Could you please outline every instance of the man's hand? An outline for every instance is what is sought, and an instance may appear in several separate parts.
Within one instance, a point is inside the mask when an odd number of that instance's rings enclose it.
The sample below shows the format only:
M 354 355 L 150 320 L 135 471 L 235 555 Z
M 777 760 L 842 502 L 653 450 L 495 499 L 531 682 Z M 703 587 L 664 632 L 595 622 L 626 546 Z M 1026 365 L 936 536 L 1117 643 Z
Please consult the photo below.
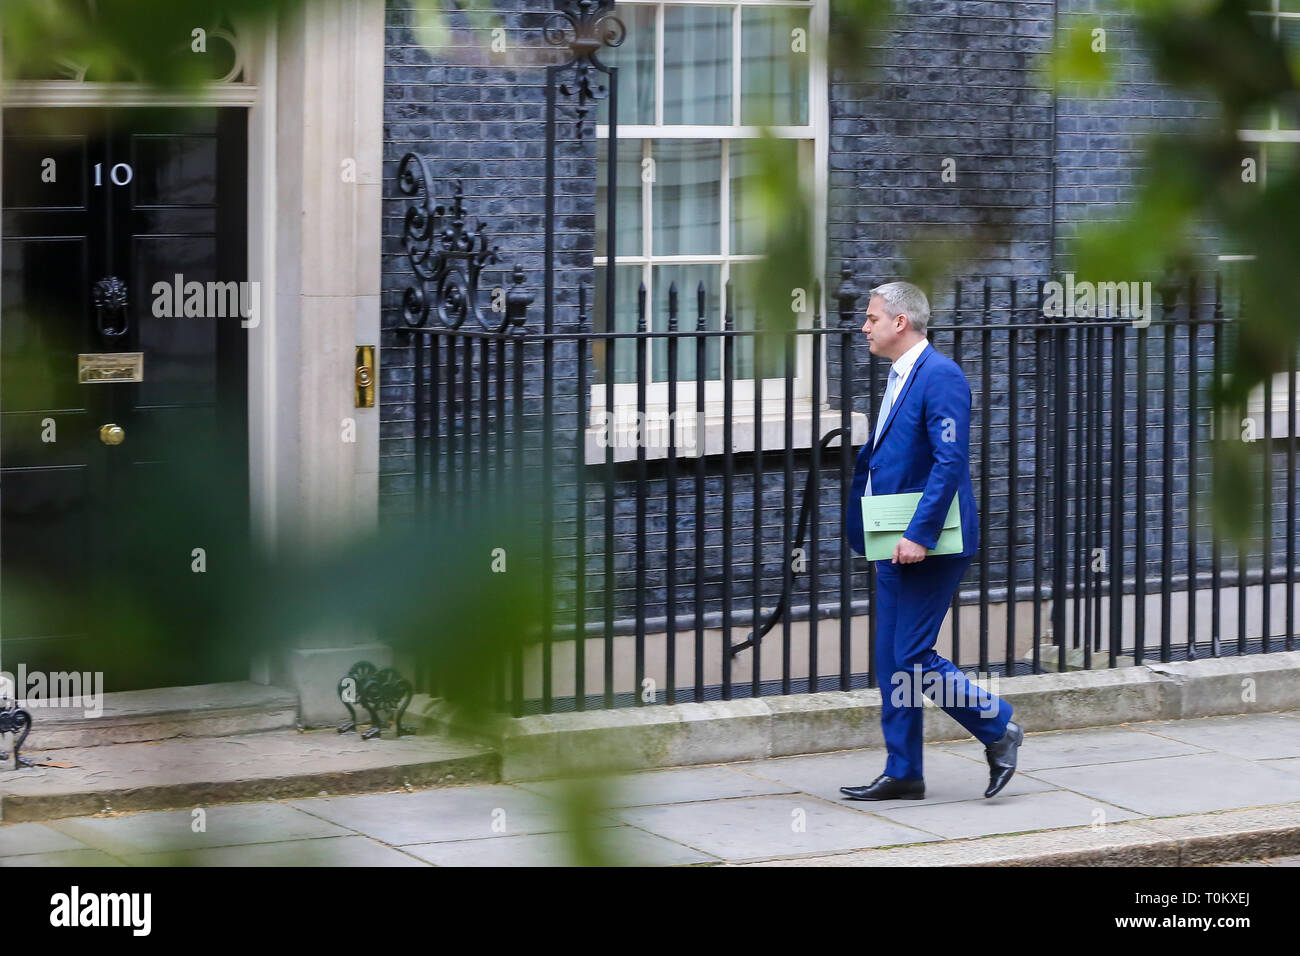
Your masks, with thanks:
M 905 538 L 900 539 L 894 551 L 891 561 L 895 563 L 907 564 L 920 562 L 928 555 L 928 549 Z

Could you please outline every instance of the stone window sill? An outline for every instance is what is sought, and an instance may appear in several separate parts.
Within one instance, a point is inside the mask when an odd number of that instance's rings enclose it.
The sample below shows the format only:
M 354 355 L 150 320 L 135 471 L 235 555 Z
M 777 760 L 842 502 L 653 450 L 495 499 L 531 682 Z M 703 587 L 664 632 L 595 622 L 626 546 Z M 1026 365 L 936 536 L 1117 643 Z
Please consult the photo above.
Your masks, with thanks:
M 1289 414 L 1289 394 L 1290 382 L 1286 371 L 1274 374 L 1272 382 L 1271 406 L 1267 410 L 1271 419 L 1271 437 L 1275 439 L 1300 437 L 1300 399 L 1297 400 L 1296 420 L 1292 421 Z M 1255 427 L 1255 437 L 1262 440 L 1266 434 L 1265 425 L 1266 409 L 1264 384 L 1254 387 L 1247 400 L 1246 417 L 1251 419 Z M 1240 429 L 1229 425 L 1227 432 L 1230 437 L 1240 437 Z M 1300 373 L 1297 373 L 1297 388 L 1300 389 Z
M 613 458 L 615 462 L 637 461 L 639 443 L 634 411 L 620 409 L 610 430 L 600 421 L 586 429 L 584 461 L 589 465 L 605 464 L 610 439 L 606 435 L 612 432 Z M 689 459 L 724 454 L 724 419 L 719 409 L 708 407 L 701 427 L 693 414 L 678 416 L 676 458 Z M 668 419 L 666 409 L 647 407 L 644 444 L 646 460 L 666 459 L 668 455 Z M 752 409 L 733 414 L 731 450 L 734 454 L 752 452 L 755 447 L 755 418 Z M 762 448 L 766 451 L 784 450 L 785 444 L 785 411 L 781 408 L 763 414 L 761 424 Z M 813 443 L 812 407 L 807 401 L 794 405 L 791 421 L 794 449 L 809 449 Z M 841 411 L 824 405 L 819 413 L 818 439 L 841 426 Z M 851 445 L 860 446 L 866 442 L 868 431 L 866 415 L 851 411 Z M 841 439 L 838 435 L 828 443 L 828 448 L 838 447 Z

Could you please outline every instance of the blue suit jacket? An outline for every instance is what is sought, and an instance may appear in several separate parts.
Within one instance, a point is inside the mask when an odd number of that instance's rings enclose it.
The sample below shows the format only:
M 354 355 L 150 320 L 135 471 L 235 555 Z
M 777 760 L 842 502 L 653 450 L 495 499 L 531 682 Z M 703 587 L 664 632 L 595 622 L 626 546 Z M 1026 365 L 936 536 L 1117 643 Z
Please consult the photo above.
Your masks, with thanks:
M 956 363 L 927 345 L 916 361 L 892 407 L 874 451 L 870 441 L 859 451 L 845 519 L 850 548 L 859 555 L 864 553 L 861 501 L 870 471 L 872 494 L 924 493 L 904 537 L 927 548 L 934 548 L 954 494 L 958 497 L 963 533 L 963 557 L 977 553 L 979 538 L 979 522 L 970 475 L 969 440 L 972 395 L 964 374 Z

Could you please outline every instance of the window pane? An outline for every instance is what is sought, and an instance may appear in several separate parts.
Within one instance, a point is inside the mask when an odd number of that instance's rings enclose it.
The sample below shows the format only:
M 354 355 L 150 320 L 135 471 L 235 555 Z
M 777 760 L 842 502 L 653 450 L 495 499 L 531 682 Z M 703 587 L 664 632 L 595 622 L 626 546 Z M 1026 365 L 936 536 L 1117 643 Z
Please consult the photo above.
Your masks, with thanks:
M 698 284 L 703 281 L 705 289 L 705 329 L 720 330 L 719 306 L 720 266 L 685 264 L 653 267 L 653 298 L 648 302 L 649 326 L 654 331 L 666 331 L 668 327 L 669 286 L 675 282 L 678 290 L 678 330 L 689 331 L 698 327 Z M 678 379 L 695 381 L 698 338 L 678 339 Z M 653 346 L 651 363 L 653 368 L 652 381 L 668 381 L 668 343 L 666 339 L 655 339 Z M 720 349 L 717 337 L 706 337 L 704 374 L 706 379 L 718 379 L 720 375 Z M 679 403 L 694 402 L 694 392 L 682 392 L 678 398 Z
M 664 10 L 664 124 L 703 125 L 731 124 L 731 75 L 732 69 L 731 8 L 702 6 L 666 6 Z
M 720 141 L 686 140 L 664 140 L 652 142 L 652 157 L 655 161 L 652 187 L 653 205 L 653 255 L 720 254 L 720 209 L 721 145 Z
M 755 291 L 759 274 L 763 267 L 761 262 L 732 263 L 730 273 L 733 321 L 736 329 L 753 331 L 757 329 L 758 311 Z M 769 334 L 763 336 L 759 348 L 763 379 L 783 377 L 785 373 L 785 346 L 782 336 Z M 754 378 L 754 336 L 737 338 L 736 379 Z M 763 317 L 763 329 L 771 329 L 776 324 L 770 314 Z
M 655 6 L 626 5 L 618 8 L 618 15 L 627 28 L 627 34 L 621 46 L 612 48 L 601 48 L 596 57 L 607 66 L 618 67 L 618 120 L 620 124 L 653 124 L 655 120 L 654 106 L 655 54 Z M 597 120 L 598 124 L 608 124 L 609 118 L 608 98 L 598 105 Z M 596 81 L 606 83 L 608 78 L 601 74 Z
M 637 298 L 643 272 L 641 266 L 617 266 L 615 270 L 615 332 L 635 331 L 637 326 Z M 630 339 L 593 341 L 593 363 L 596 383 L 604 384 L 606 362 L 605 349 L 607 341 L 614 347 L 615 383 L 636 382 L 636 358 L 635 341 Z M 606 303 L 605 299 L 606 267 L 598 265 L 594 271 L 593 330 L 606 331 Z
M 809 11 L 786 8 L 742 9 L 741 122 L 745 124 L 804 125 L 809 122 Z
M 642 140 L 619 140 L 617 146 L 616 248 L 615 255 L 643 255 L 642 220 L 642 186 L 640 175 L 642 148 Z M 607 256 L 607 189 L 608 177 L 607 140 L 597 140 L 598 157 L 597 170 L 595 256 Z
M 771 150 L 772 161 L 783 169 L 792 171 L 797 169 L 799 140 L 734 140 L 729 142 L 730 216 L 730 253 L 735 254 L 762 254 L 766 251 L 763 247 L 763 210 L 759 185 L 761 150 Z

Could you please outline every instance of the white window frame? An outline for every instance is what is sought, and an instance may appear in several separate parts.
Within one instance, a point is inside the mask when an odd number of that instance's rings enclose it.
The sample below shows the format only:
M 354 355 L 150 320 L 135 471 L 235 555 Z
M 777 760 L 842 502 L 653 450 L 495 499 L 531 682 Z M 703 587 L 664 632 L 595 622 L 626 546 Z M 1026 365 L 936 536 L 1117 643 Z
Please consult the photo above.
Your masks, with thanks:
M 1244 141 L 1259 142 L 1300 142 L 1300 129 L 1284 130 L 1279 128 L 1278 110 L 1275 108 L 1270 111 L 1270 127 L 1266 129 L 1239 130 L 1238 134 Z M 1280 0 L 1271 0 L 1271 10 L 1249 11 L 1250 16 L 1269 19 L 1274 39 L 1280 40 L 1281 24 L 1284 20 L 1300 23 L 1300 12 L 1282 11 Z
M 1262 438 L 1264 434 L 1263 421 L 1266 414 L 1271 418 L 1270 429 L 1272 439 L 1300 436 L 1300 401 L 1297 402 L 1297 413 L 1295 421 L 1289 421 L 1289 378 L 1287 372 L 1279 372 L 1272 377 L 1272 407 L 1266 409 L 1264 384 L 1257 385 L 1248 396 L 1245 415 L 1260 424 L 1257 437 Z M 1275 107 L 1271 112 L 1269 129 L 1242 129 L 1237 131 L 1239 140 L 1264 145 L 1272 143 L 1300 143 L 1300 128 L 1288 130 L 1279 128 L 1278 112 Z M 1272 11 L 1251 11 L 1250 15 L 1269 18 L 1275 40 L 1280 38 L 1280 27 L 1283 19 L 1300 23 L 1300 12 L 1281 11 L 1280 0 L 1272 0 Z M 1258 166 L 1258 181 L 1261 187 L 1267 186 L 1268 168 L 1267 151 L 1261 148 Z M 1221 263 L 1254 261 L 1254 254 L 1219 254 L 1216 259 Z M 1296 388 L 1300 391 L 1300 370 L 1296 374 Z M 1238 437 L 1229 424 L 1230 437 Z
M 720 253 L 705 255 L 652 255 L 653 215 L 653 184 L 641 191 L 641 245 L 634 255 L 616 249 L 616 264 L 641 266 L 648 297 L 648 310 L 665 310 L 666 293 L 653 287 L 653 266 L 679 264 L 720 266 L 717 300 L 721 316 L 727 311 L 725 283 L 732 263 L 761 261 L 761 256 L 730 253 L 730 141 L 758 138 L 763 132 L 760 126 L 741 125 L 741 28 L 744 9 L 780 7 L 809 11 L 809 108 L 807 125 L 768 127 L 774 136 L 799 142 L 801 180 L 814 200 L 812 231 L 815 273 L 821 293 L 820 302 L 807 301 L 807 310 L 796 317 L 796 328 L 811 328 L 814 307 L 828 326 L 824 275 L 829 152 L 829 86 L 825 58 L 830 0 L 620 0 L 620 7 L 643 6 L 657 7 L 655 47 L 655 125 L 619 124 L 619 141 L 641 140 L 644 158 L 654 141 L 698 139 L 721 142 Z M 704 6 L 732 8 L 731 95 L 732 125 L 664 125 L 664 6 Z M 677 415 L 697 423 L 697 441 L 678 431 L 678 453 L 684 457 L 722 452 L 723 379 L 706 380 L 702 417 L 695 404 L 696 381 L 692 378 L 678 380 Z M 825 375 L 824 362 L 814 371 L 811 336 L 797 336 L 793 393 L 795 446 L 810 446 L 812 374 Z M 754 379 L 733 379 L 733 452 L 754 450 Z M 763 378 L 763 448 L 783 447 L 785 378 Z M 619 440 L 620 422 L 633 422 L 637 406 L 637 382 L 621 382 L 614 385 L 615 461 L 636 458 L 636 441 Z M 605 462 L 606 384 L 593 382 L 590 392 L 593 425 L 587 430 L 587 462 Z M 646 416 L 667 419 L 668 382 L 646 382 Z M 695 289 L 680 289 L 679 329 L 695 328 Z M 823 401 L 820 432 L 839 426 L 840 414 Z M 854 413 L 854 443 L 865 441 L 866 417 Z M 666 457 L 668 448 L 645 441 L 648 458 Z M 608 125 L 598 124 L 597 139 L 608 141 Z M 606 256 L 595 256 L 596 267 L 612 267 Z M 606 162 L 602 144 L 597 162 Z

